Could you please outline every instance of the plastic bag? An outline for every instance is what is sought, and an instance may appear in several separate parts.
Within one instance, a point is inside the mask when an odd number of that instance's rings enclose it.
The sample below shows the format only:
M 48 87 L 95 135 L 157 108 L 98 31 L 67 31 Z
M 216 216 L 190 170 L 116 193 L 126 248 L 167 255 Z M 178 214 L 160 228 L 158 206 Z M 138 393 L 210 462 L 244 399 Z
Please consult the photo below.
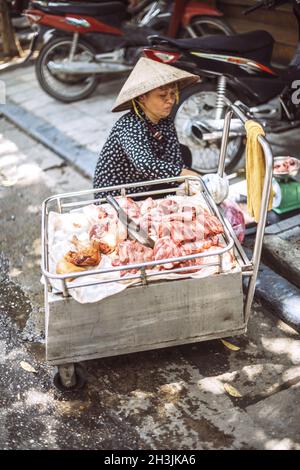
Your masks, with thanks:
M 228 196 L 229 188 L 229 184 L 227 179 L 221 177 L 217 174 L 215 173 L 211 173 L 213 174 L 207 174 L 202 177 L 202 178 L 206 185 L 210 193 L 216 203 L 219 204 Z
M 230 199 L 226 199 L 220 205 L 224 212 L 224 215 L 231 225 L 236 236 L 238 240 L 242 243 L 245 237 L 245 220 L 244 215 L 242 211 L 238 205 Z

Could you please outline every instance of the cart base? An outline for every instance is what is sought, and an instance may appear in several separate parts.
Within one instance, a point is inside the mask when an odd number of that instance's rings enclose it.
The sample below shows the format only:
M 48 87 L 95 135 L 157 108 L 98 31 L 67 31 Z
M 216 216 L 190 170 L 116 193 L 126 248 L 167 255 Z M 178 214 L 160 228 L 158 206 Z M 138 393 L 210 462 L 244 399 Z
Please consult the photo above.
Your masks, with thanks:
M 53 382 L 56 388 L 63 392 L 74 391 L 82 388 L 86 383 L 86 377 L 84 368 L 79 364 L 70 363 L 68 364 L 62 364 L 58 366 L 58 370 L 54 377 Z
M 80 304 L 70 297 L 65 299 L 60 295 L 50 294 L 46 306 L 46 354 L 48 363 L 59 365 L 112 356 L 185 344 L 240 334 L 244 333 L 246 329 L 243 310 L 242 273 L 238 271 L 205 278 L 152 283 L 146 286 L 132 287 L 99 302 L 88 304 Z

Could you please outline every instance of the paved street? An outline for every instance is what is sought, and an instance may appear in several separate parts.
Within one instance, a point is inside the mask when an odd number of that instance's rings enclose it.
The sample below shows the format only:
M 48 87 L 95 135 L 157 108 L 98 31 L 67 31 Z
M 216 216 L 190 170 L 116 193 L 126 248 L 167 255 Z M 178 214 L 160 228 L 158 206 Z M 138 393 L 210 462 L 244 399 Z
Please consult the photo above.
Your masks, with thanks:
M 24 109 L 45 120 L 58 129 L 77 142 L 93 152 L 98 153 L 108 134 L 113 124 L 120 115 L 119 113 L 115 114 L 110 112 L 114 100 L 126 77 L 123 75 L 116 79 L 100 83 L 97 89 L 91 97 L 85 100 L 69 104 L 65 104 L 57 101 L 45 93 L 40 87 L 35 76 L 34 67 L 30 66 L 22 69 L 18 69 L 2 73 L 0 78 L 5 82 L 6 88 L 7 98 Z
M 23 67 L 1 73 L 1 80 L 5 82 L 7 103 L 6 109 L 1 109 L 21 128 L 57 152 L 65 159 L 87 176 L 92 177 L 99 153 L 115 121 L 120 117 L 122 113 L 111 113 L 111 108 L 117 95 L 126 79 L 126 75 L 111 76 L 99 82 L 98 87 L 91 97 L 83 101 L 67 104 L 57 101 L 45 93 L 38 84 L 33 66 Z M 271 144 L 274 155 L 293 155 L 299 157 L 300 136 L 299 129 L 277 135 L 269 134 L 268 139 Z M 243 158 L 238 166 L 243 166 Z
M 0 415 L 0 449 L 273 449 L 300 449 L 300 347 L 299 334 L 266 311 L 257 302 L 253 307 L 247 334 L 227 340 L 238 346 L 239 350 L 229 349 L 219 340 L 85 362 L 89 384 L 83 390 L 66 395 L 56 390 L 52 382 L 53 368 L 45 363 L 44 316 L 43 290 L 40 281 L 40 203 L 49 195 L 74 190 L 89 188 L 91 183 L 55 154 L 23 133 L 5 119 L 0 118 L 0 214 L 2 227 L 0 245 L 1 282 L 0 287 L 0 374 L 1 378 Z M 39 107 L 49 109 L 54 104 L 45 97 Z M 28 85 L 31 90 L 30 68 L 23 73 Z M 230 396 L 228 384 L 240 393 L 240 397 Z M 101 117 L 104 133 L 108 127 L 104 113 Z M 79 104 L 82 113 L 88 114 L 86 103 Z M 104 105 L 107 113 L 109 107 L 108 98 Z M 87 145 L 97 145 L 96 139 Z

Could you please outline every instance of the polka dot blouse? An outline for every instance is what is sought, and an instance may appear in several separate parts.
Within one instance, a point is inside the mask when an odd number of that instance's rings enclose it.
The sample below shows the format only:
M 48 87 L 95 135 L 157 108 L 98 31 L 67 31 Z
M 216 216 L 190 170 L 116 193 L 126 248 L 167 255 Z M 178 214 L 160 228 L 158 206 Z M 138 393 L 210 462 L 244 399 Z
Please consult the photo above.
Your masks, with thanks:
M 115 124 L 100 154 L 95 171 L 93 184 L 94 188 L 98 188 L 110 186 L 158 179 L 179 176 L 184 165 L 182 158 L 180 146 L 173 121 L 170 118 L 162 119 L 156 124 L 151 123 L 142 111 L 141 113 L 142 119 L 135 114 L 133 110 L 121 117 Z M 137 192 L 146 191 L 150 188 L 146 186 L 138 188 L 134 188 L 129 192 Z M 155 131 L 159 131 L 163 137 L 162 141 L 157 140 L 154 136 Z M 111 191 L 111 195 L 120 195 L 119 191 Z M 105 197 L 105 193 L 97 193 L 97 197 Z

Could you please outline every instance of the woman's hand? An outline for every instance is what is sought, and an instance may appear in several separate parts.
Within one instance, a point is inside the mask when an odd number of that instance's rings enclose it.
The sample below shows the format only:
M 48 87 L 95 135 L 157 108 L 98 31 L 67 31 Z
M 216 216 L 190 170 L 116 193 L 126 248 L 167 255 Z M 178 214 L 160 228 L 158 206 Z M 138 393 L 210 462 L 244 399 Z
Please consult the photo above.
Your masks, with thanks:
M 199 176 L 199 173 L 196 172 L 192 170 L 185 168 L 181 171 L 180 176 Z

